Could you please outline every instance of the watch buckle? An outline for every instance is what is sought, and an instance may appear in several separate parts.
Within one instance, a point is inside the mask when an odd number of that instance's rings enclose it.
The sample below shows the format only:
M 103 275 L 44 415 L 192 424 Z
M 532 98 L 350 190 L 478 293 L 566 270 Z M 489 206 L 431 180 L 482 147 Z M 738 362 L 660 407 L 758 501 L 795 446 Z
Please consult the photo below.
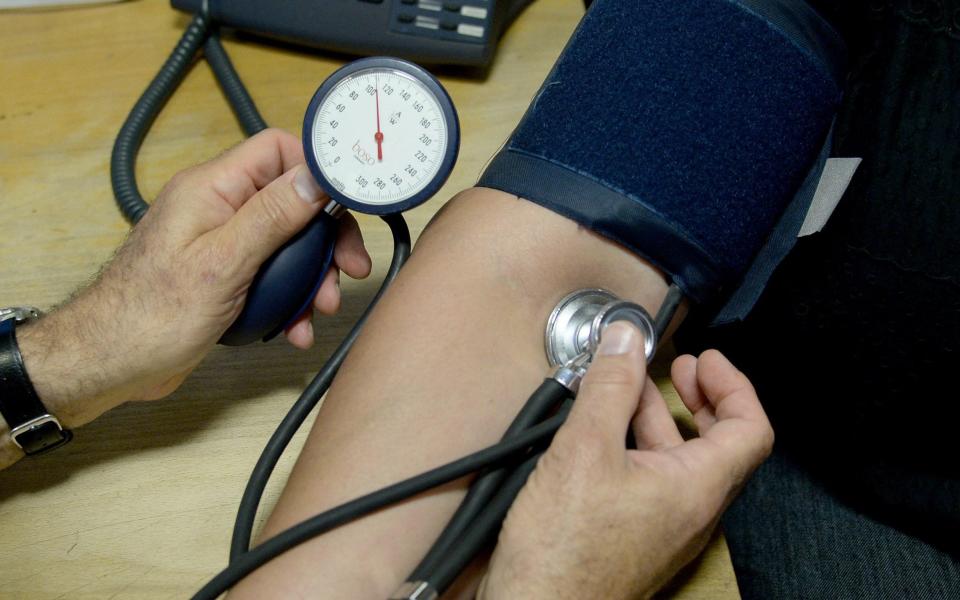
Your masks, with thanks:
M 72 432 L 64 428 L 56 417 L 50 414 L 44 414 L 30 420 L 15 427 L 10 430 L 10 437 L 16 445 L 28 455 L 35 455 L 44 453 L 64 445 L 72 439 Z M 51 431 L 50 433 L 59 437 L 56 441 L 36 449 L 24 447 L 18 438 L 23 435 L 36 432 L 47 425 L 52 425 L 56 428 L 55 432 Z
M 17 323 L 39 318 L 44 314 L 39 309 L 29 306 L 20 306 L 16 307 L 10 307 L 0 308 L 0 321 L 12 319 Z

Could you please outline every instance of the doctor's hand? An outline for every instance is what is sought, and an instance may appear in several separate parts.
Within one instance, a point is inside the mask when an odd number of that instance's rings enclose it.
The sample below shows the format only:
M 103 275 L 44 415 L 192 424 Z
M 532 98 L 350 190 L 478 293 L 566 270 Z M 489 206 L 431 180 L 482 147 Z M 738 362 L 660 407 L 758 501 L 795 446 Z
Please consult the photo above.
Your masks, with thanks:
M 152 319 L 161 331 L 154 332 L 181 341 L 180 346 L 194 346 L 181 354 L 193 356 L 210 348 L 240 313 L 249 285 L 262 263 L 313 219 L 329 200 L 306 167 L 300 139 L 279 129 L 268 129 L 212 160 L 177 174 L 165 187 L 104 274 L 100 286 L 121 279 L 126 294 L 157 297 L 153 304 L 176 305 L 176 315 L 168 311 L 164 320 Z M 308 310 L 284 333 L 296 347 L 309 348 L 313 342 L 311 318 L 314 308 L 324 314 L 335 314 L 340 304 L 339 276 L 341 269 L 353 278 L 365 278 L 371 270 L 371 260 L 364 247 L 358 224 L 350 214 L 343 214 L 334 253 L 334 262 Z
M 508 513 L 479 596 L 487 600 L 511 598 L 540 599 L 592 598 L 619 599 L 649 597 L 703 549 L 723 510 L 772 448 L 773 432 L 749 380 L 718 352 L 709 350 L 699 357 L 681 356 L 672 365 L 672 380 L 699 431 L 699 437 L 684 442 L 656 385 L 646 376 L 639 330 L 617 322 L 604 332 L 599 352 L 586 376 L 567 422 L 561 428 Z M 638 449 L 626 449 L 625 437 L 632 428 Z
M 69 428 L 88 422 L 109 408 L 128 400 L 161 398 L 174 390 L 209 351 L 241 311 L 250 284 L 261 263 L 319 213 L 328 200 L 305 166 L 300 139 L 279 130 L 266 130 L 212 160 L 177 174 L 164 188 L 112 260 L 93 283 L 43 319 L 18 328 L 17 333 L 26 368 L 43 403 Z M 310 307 L 285 333 L 291 343 L 304 349 L 314 343 L 310 318 L 314 309 L 329 315 L 340 305 L 339 269 L 356 279 L 368 276 L 372 266 L 355 219 L 344 214 L 334 252 L 335 268 L 331 268 Z M 0 442 L 6 429 L 0 423 Z

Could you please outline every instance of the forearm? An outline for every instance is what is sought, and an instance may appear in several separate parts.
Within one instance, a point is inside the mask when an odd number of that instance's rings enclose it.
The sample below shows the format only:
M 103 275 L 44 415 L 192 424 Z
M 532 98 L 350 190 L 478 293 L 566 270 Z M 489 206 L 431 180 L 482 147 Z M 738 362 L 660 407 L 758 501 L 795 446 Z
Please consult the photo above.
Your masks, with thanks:
M 159 399 L 173 391 L 216 343 L 239 314 L 259 265 L 317 216 L 327 198 L 304 166 L 300 138 L 270 128 L 210 161 L 179 173 L 166 185 L 109 264 L 91 284 L 45 318 L 18 328 L 19 343 L 26 370 L 46 408 L 67 427 L 82 425 L 124 401 Z M 323 312 L 334 312 L 340 301 L 336 283 L 340 268 L 351 277 L 365 277 L 370 265 L 355 220 L 344 215 L 334 250 L 334 264 L 310 305 Z M 305 311 L 287 333 L 297 346 L 306 347 L 313 342 L 308 323 L 312 308 Z M 11 440 L 5 422 L 0 425 L 0 468 L 22 456 Z
M 136 364 L 128 345 L 117 338 L 117 314 L 110 315 L 113 295 L 93 286 L 78 293 L 72 300 L 36 321 L 22 323 L 17 328 L 17 340 L 26 371 L 37 394 L 49 413 L 55 416 L 65 428 L 74 428 L 89 422 L 108 410 L 131 398 L 132 392 L 126 382 L 132 381 L 133 368 Z M 0 417 L 0 468 L 8 466 L 24 455 L 10 438 L 8 424 Z
M 421 237 L 413 256 L 381 303 L 333 385 L 279 503 L 261 535 L 261 540 L 311 515 L 356 496 L 486 446 L 498 439 L 525 399 L 549 371 L 543 348 L 543 326 L 555 303 L 571 290 L 602 286 L 655 312 L 667 289 L 662 275 L 627 251 L 538 206 L 494 190 L 476 189 L 459 194 Z M 286 554 L 253 575 L 236 591 L 240 597 L 298 593 L 335 598 L 386 597 L 423 555 L 461 499 L 466 482 L 458 482 L 441 491 L 425 495 L 337 530 Z
M 139 226 L 92 283 L 76 292 L 71 298 L 38 320 L 25 322 L 17 327 L 16 334 L 25 369 L 38 396 L 50 414 L 54 415 L 64 427 L 73 428 L 86 424 L 107 411 L 127 401 L 158 397 L 167 392 L 165 381 L 201 359 L 204 354 L 186 339 L 177 339 L 177 330 L 170 324 L 180 309 L 162 301 L 157 294 L 149 291 L 150 283 L 159 277 L 157 269 L 137 268 L 131 264 L 144 250 L 141 245 L 150 232 Z M 0 468 L 7 466 L 24 455 L 10 439 L 7 424 L 0 418 Z M 187 360 L 173 360 L 167 348 L 185 347 L 181 355 L 189 356 Z

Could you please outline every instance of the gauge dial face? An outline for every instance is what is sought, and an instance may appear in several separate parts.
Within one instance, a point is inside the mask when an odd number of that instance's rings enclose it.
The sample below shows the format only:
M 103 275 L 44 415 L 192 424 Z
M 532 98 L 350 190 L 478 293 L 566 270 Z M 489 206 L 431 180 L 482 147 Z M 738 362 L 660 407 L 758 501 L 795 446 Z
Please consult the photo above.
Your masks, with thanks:
M 392 68 L 366 68 L 348 75 L 334 85 L 319 102 L 309 133 L 314 159 L 326 183 L 348 199 L 368 206 L 383 207 L 402 203 L 418 195 L 438 177 L 447 178 L 440 170 L 452 167 L 447 160 L 450 128 L 439 97 L 422 82 L 401 70 Z

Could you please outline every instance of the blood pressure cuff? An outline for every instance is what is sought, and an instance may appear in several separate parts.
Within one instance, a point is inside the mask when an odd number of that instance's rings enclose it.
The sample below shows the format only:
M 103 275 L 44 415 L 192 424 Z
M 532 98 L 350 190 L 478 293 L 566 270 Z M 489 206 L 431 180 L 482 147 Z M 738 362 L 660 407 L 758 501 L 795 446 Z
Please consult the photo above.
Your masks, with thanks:
M 695 302 L 712 307 L 715 323 L 740 319 L 747 315 L 775 268 L 791 249 L 811 202 L 830 147 L 830 127 L 841 98 L 845 51 L 841 40 L 810 6 L 799 0 L 595 0 L 507 143 L 490 163 L 477 184 L 529 199 L 625 246 L 657 266 Z

